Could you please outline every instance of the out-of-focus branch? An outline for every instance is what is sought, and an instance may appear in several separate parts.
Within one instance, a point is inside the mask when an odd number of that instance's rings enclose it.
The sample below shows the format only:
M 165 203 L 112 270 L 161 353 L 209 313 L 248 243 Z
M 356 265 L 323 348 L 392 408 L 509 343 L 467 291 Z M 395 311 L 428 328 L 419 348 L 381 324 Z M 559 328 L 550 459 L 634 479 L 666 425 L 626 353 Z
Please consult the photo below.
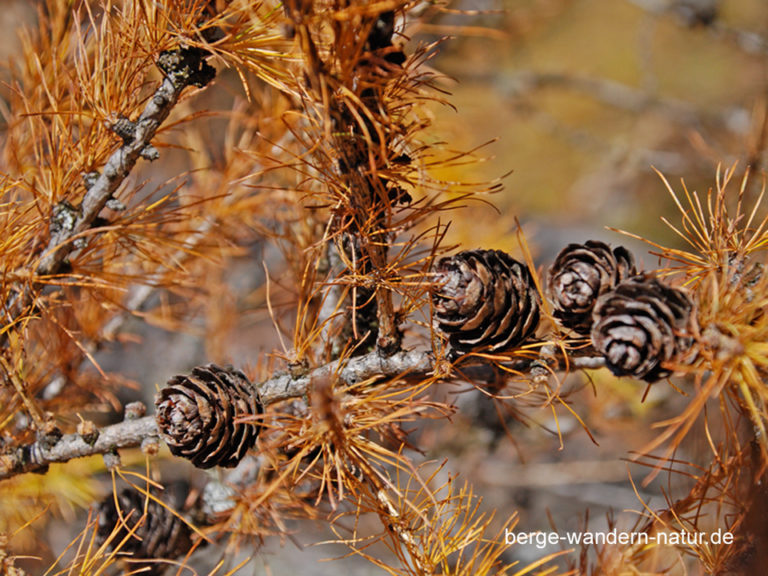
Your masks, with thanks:
M 81 341 L 82 350 L 86 353 L 82 363 L 90 362 L 90 356 L 100 349 L 101 345 L 114 339 L 128 319 L 133 314 L 140 310 L 145 303 L 151 296 L 162 278 L 162 274 L 158 268 L 155 272 L 147 273 L 143 279 L 143 283 L 133 285 L 124 300 L 122 309 L 110 318 L 103 326 L 96 340 Z M 191 235 L 185 243 L 185 249 L 178 250 L 168 260 L 175 262 L 180 262 L 191 253 L 187 249 L 196 247 L 199 242 L 212 227 L 214 223 L 210 220 L 205 220 Z M 43 399 L 50 400 L 60 395 L 65 390 L 68 379 L 61 373 L 53 379 L 44 389 L 42 395 Z
M 750 54 L 768 54 L 768 38 L 756 32 L 733 27 L 723 23 L 718 18 L 718 0 L 627 0 L 632 4 L 652 15 L 659 16 L 669 14 L 675 17 L 684 25 L 690 28 L 705 28 L 712 34 L 731 41 L 742 50 Z
M 701 107 L 691 102 L 662 95 L 652 89 L 631 86 L 605 78 L 555 71 L 521 70 L 495 81 L 512 106 L 546 131 L 582 150 L 586 149 L 598 154 L 606 162 L 611 163 L 631 157 L 634 163 L 659 166 L 672 171 L 681 171 L 688 161 L 683 153 L 640 147 L 628 152 L 624 143 L 608 142 L 587 127 L 565 122 L 550 113 L 537 96 L 543 90 L 574 91 L 585 95 L 599 103 L 635 115 L 640 115 L 649 113 L 663 115 L 669 122 L 686 130 L 700 131 L 712 129 L 737 135 L 743 124 L 742 119 L 749 116 L 750 110 L 740 106 L 729 106 L 712 109 Z
M 682 127 L 698 129 L 703 126 L 714 125 L 725 131 L 734 131 L 735 121 L 750 112 L 746 109 L 738 106 L 722 107 L 715 110 L 706 109 L 687 101 L 663 96 L 643 88 L 634 87 L 605 78 L 587 76 L 565 72 L 543 72 L 532 70 L 522 70 L 497 81 L 501 90 L 513 105 L 530 114 L 534 111 L 536 119 L 544 124 L 549 131 L 562 134 L 579 146 L 600 146 L 600 141 L 589 131 L 563 127 L 562 123 L 543 112 L 534 97 L 538 91 L 550 88 L 580 92 L 605 105 L 634 114 L 649 112 L 661 114 L 671 122 Z M 670 154 L 648 150 L 644 162 L 658 165 L 669 161 Z
M 338 358 L 341 353 L 344 344 L 341 325 L 349 321 L 349 316 L 344 309 L 344 301 L 347 291 L 343 285 L 336 281 L 343 272 L 345 267 L 339 255 L 338 248 L 335 242 L 328 242 L 326 246 L 326 256 L 328 264 L 328 270 L 330 281 L 323 291 L 322 303 L 318 316 L 318 323 L 323 326 L 322 337 L 333 358 Z
M 257 385 L 261 401 L 265 405 L 306 395 L 313 382 L 333 380 L 345 385 L 352 385 L 363 382 L 409 375 L 419 377 L 435 374 L 436 362 L 431 351 L 413 350 L 386 355 L 376 351 L 360 356 L 331 362 L 315 369 L 302 376 L 295 377 L 288 373 L 279 374 Z M 49 464 L 92 455 L 114 453 L 117 449 L 137 447 L 148 441 L 159 438 L 154 416 L 131 419 L 93 431 L 89 436 L 81 433 L 64 435 L 54 443 L 50 438 L 45 438 L 0 456 L 0 480 L 27 472 L 44 471 Z M 566 365 L 572 369 L 592 369 L 604 366 L 604 359 L 584 356 L 571 358 L 567 362 L 561 357 L 546 359 L 522 359 L 508 363 L 505 367 L 532 372 L 565 369 Z M 483 368 L 480 363 L 461 370 L 461 374 L 468 375 Z
M 590 95 L 599 101 L 618 109 L 638 113 L 652 109 L 657 110 L 683 124 L 696 124 L 702 120 L 701 113 L 689 103 L 671 98 L 663 98 L 640 89 L 607 79 L 560 72 L 519 71 L 505 81 L 505 90 L 510 97 L 518 98 L 539 90 L 552 87 L 576 90 Z

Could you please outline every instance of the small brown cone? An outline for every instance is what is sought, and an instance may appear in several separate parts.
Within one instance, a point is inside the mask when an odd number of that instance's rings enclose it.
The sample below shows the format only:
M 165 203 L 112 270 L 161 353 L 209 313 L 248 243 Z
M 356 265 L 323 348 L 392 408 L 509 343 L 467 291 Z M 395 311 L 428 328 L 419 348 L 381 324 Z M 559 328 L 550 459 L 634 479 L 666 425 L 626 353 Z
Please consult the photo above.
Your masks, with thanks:
M 532 277 L 526 265 L 499 250 L 470 250 L 442 259 L 437 263 L 435 289 L 432 295 L 438 329 L 447 336 L 455 353 L 464 353 L 480 350 L 494 352 L 510 349 L 520 345 L 534 333 L 538 325 L 540 316 L 540 298 Z
M 231 368 L 225 369 L 212 364 L 192 369 L 192 375 L 174 376 L 156 396 L 156 421 L 161 435 L 174 455 L 186 458 L 199 468 L 210 468 L 214 466 L 235 467 L 256 442 L 260 427 L 257 422 L 235 422 L 240 418 L 262 414 L 263 408 L 255 388 L 241 372 Z
M 693 336 L 696 320 L 692 301 L 684 292 L 664 284 L 652 276 L 640 275 L 624 281 L 612 291 L 602 296 L 596 303 L 593 315 L 594 321 L 591 336 L 595 349 L 605 357 L 607 365 L 614 374 L 621 376 L 630 376 L 652 382 L 668 376 L 672 373 L 665 364 L 673 362 L 691 361 L 692 357 Z
M 612 249 L 605 243 L 591 240 L 581 244 L 569 244 L 559 254 L 548 273 L 548 294 L 553 306 L 553 313 L 562 325 L 584 336 L 589 335 L 592 325 L 592 310 L 597 299 L 627 278 L 636 274 L 634 260 L 630 252 L 621 246 Z
M 109 539 L 109 550 L 116 550 L 120 555 L 132 560 L 149 560 L 146 563 L 131 563 L 130 570 L 141 570 L 141 574 L 156 576 L 163 574 L 169 565 L 167 562 L 148 562 L 152 560 L 173 560 L 188 553 L 192 547 L 192 529 L 168 508 L 143 494 L 131 489 L 125 489 L 116 495 L 110 494 L 99 506 L 99 521 L 95 539 L 100 546 Z M 183 503 L 183 494 L 175 494 L 176 498 L 166 504 L 174 509 L 179 508 Z

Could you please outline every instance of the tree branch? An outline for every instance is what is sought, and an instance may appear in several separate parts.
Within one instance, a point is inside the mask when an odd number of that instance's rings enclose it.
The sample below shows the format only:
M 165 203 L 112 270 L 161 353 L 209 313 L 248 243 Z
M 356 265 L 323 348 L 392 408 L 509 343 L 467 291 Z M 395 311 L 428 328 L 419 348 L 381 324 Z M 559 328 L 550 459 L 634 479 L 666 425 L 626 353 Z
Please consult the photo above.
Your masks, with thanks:
M 262 403 L 266 405 L 306 395 L 313 381 L 326 381 L 331 378 L 345 385 L 353 385 L 362 382 L 407 375 L 424 376 L 435 372 L 435 359 L 431 352 L 421 350 L 403 351 L 387 356 L 376 350 L 365 355 L 334 361 L 314 369 L 302 376 L 294 377 L 287 373 L 279 374 L 261 383 L 256 386 Z M 144 441 L 160 438 L 153 415 L 139 418 L 128 418 L 122 422 L 99 429 L 90 442 L 80 433 L 64 435 L 54 444 L 50 438 L 42 438 L 30 445 L 22 446 L 9 454 L 0 455 L 0 481 L 22 473 L 44 471 L 49 464 L 92 455 L 113 453 L 120 448 L 140 447 Z M 548 363 L 553 370 L 565 370 L 565 359 L 559 357 L 554 359 L 554 366 L 546 360 L 524 359 L 510 363 L 508 367 L 532 372 Z M 568 359 L 568 366 L 573 369 L 590 369 L 605 366 L 602 358 L 583 356 Z
M 758 32 L 731 26 L 718 17 L 717 0 L 700 0 L 690 1 L 674 0 L 670 1 L 658 0 L 627 0 L 632 4 L 652 15 L 660 16 L 666 13 L 675 16 L 681 23 L 689 28 L 704 28 L 716 38 L 724 38 L 732 42 L 746 53 L 762 55 L 768 54 L 768 38 Z
M 159 437 L 154 415 L 141 418 L 131 419 L 100 429 L 95 441 L 88 443 L 80 433 L 63 435 L 54 445 L 47 437 L 28 445 L 20 447 L 11 453 L 0 456 L 0 481 L 22 473 L 44 471 L 49 464 L 92 455 L 110 453 L 120 448 L 139 447 L 145 440 Z M 378 377 L 385 378 L 407 373 L 425 374 L 433 369 L 433 359 L 430 353 L 417 351 L 399 353 L 386 357 L 374 352 L 342 362 L 336 361 L 322 366 L 301 377 L 293 378 L 288 373 L 275 376 L 257 386 L 261 400 L 265 405 L 304 395 L 313 380 L 335 376 L 345 384 L 352 384 Z
M 54 445 L 49 446 L 51 440 L 40 440 L 30 445 L 19 447 L 15 452 L 0 456 L 0 480 L 9 478 L 18 474 L 30 472 L 44 472 L 50 463 L 65 462 L 77 458 L 99 454 L 111 453 L 119 449 L 139 446 L 147 439 L 158 438 L 158 433 L 154 415 L 136 419 L 132 419 L 99 429 L 98 435 L 93 442 L 87 442 L 83 435 L 75 433 L 62 436 Z
M 334 358 L 338 358 L 343 348 L 344 342 L 342 324 L 349 322 L 349 315 L 344 309 L 344 302 L 347 290 L 337 280 L 343 274 L 345 267 L 339 254 L 337 244 L 330 240 L 326 245 L 326 253 L 329 281 L 323 291 L 321 307 L 318 316 L 318 324 L 322 326 L 322 339 L 326 344 L 326 348 Z
M 50 236 L 47 247 L 43 251 L 35 269 L 36 276 L 45 276 L 58 273 L 68 257 L 77 247 L 77 239 L 92 226 L 98 215 L 125 180 L 141 156 L 154 161 L 158 153 L 151 143 L 159 127 L 167 118 L 185 88 L 191 85 L 203 87 L 215 76 L 215 69 L 205 62 L 205 52 L 198 49 L 180 49 L 161 53 L 156 64 L 164 71 L 165 77 L 135 122 L 125 119 L 117 121 L 111 128 L 123 138 L 123 144 L 109 157 L 100 174 L 89 181 L 88 188 L 78 209 L 65 201 L 55 205 L 51 217 Z M 12 317 L 18 316 L 32 301 L 32 291 L 30 286 L 24 286 L 8 301 L 6 307 Z M 1 342 L 8 336 L 3 336 Z
M 151 146 L 151 142 L 160 126 L 167 118 L 185 88 L 190 85 L 205 86 L 213 77 L 216 71 L 203 60 L 205 52 L 195 49 L 182 49 L 161 54 L 157 63 L 166 76 L 147 104 L 136 122 L 125 120 L 119 133 L 124 139 L 124 144 L 110 156 L 99 175 L 93 182 L 83 198 L 77 217 L 70 225 L 63 227 L 51 235 L 47 249 L 38 264 L 36 272 L 39 276 L 55 273 L 66 258 L 75 248 L 74 237 L 88 229 L 136 164 L 139 158 L 156 159 L 157 151 Z
M 422 351 L 401 351 L 387 357 L 376 350 L 365 355 L 334 361 L 315 369 L 303 376 L 296 378 L 287 373 L 276 376 L 260 384 L 258 388 L 262 402 L 266 405 L 282 400 L 298 397 L 306 394 L 312 380 L 324 380 L 335 376 L 343 384 L 351 385 L 378 377 L 385 378 L 403 374 L 426 374 L 434 371 L 434 359 L 431 353 Z

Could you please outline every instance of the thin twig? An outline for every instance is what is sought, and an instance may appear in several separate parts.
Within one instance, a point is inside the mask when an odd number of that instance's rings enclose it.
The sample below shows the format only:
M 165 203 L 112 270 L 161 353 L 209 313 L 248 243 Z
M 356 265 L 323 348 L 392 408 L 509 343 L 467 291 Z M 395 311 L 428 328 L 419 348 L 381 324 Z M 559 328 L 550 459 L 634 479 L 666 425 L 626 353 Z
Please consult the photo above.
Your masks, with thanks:
M 594 357 L 590 356 L 586 356 L 582 357 L 569 358 L 569 367 L 576 369 L 598 369 L 606 366 L 605 358 L 601 356 Z

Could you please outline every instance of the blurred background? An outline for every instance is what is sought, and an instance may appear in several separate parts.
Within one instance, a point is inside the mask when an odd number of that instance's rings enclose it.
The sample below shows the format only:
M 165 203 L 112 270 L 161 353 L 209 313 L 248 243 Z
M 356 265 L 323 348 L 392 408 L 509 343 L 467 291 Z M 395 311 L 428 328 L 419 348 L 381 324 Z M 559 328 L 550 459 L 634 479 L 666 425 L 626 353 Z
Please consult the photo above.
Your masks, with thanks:
M 688 189 L 704 194 L 714 186 L 716 170 L 738 163 L 737 178 L 749 167 L 752 174 L 746 194 L 755 198 L 763 185 L 768 108 L 768 4 L 762 0 L 508 0 L 504 2 L 463 2 L 459 7 L 486 12 L 474 15 L 446 14 L 432 32 L 437 36 L 441 25 L 456 38 L 442 46 L 434 67 L 454 80 L 447 81 L 457 113 L 442 107 L 435 112 L 439 137 L 465 150 L 486 143 L 487 161 L 471 167 L 471 179 L 486 180 L 506 174 L 504 191 L 491 199 L 498 211 L 479 206 L 469 208 L 472 217 L 454 219 L 450 238 L 466 247 L 495 247 L 515 251 L 515 215 L 542 271 L 567 243 L 596 239 L 628 246 L 647 269 L 660 265 L 649 246 L 606 229 L 619 228 L 662 244 L 678 246 L 681 241 L 660 218 L 679 224 L 680 216 L 656 169 L 681 193 L 683 178 Z M 687 403 L 684 382 L 678 382 L 682 395 L 663 382 L 651 387 L 643 402 L 643 384 L 615 379 L 601 370 L 584 389 L 582 378 L 570 378 L 562 385 L 574 387 L 572 405 L 596 439 L 592 443 L 576 419 L 560 410 L 557 423 L 564 437 L 562 450 L 557 436 L 543 432 L 557 427 L 547 410 L 526 411 L 536 424 L 526 426 L 516 422 L 487 456 L 475 447 L 495 435 L 493 426 L 477 427 L 477 422 L 493 422 L 499 408 L 481 400 L 473 404 L 475 417 L 466 423 L 470 408 L 460 411 L 453 449 L 463 456 L 450 461 L 501 516 L 520 513 L 519 531 L 550 530 L 606 529 L 609 514 L 626 530 L 642 517 L 639 496 L 652 508 L 665 507 L 665 494 L 673 500 L 686 494 L 686 483 L 680 475 L 662 475 L 647 486 L 640 485 L 649 469 L 626 461 L 656 435 L 653 424 L 678 413 Z M 682 462 L 708 461 L 703 429 L 693 431 L 678 457 Z M 544 554 L 531 546 L 509 549 L 510 557 L 529 561 Z M 689 573 L 702 573 L 692 561 Z M 679 565 L 671 573 L 683 573 Z
M 443 107 L 435 113 L 439 136 L 464 150 L 490 142 L 483 150 L 489 159 L 472 167 L 470 179 L 487 180 L 508 173 L 503 192 L 490 199 L 498 209 L 469 207 L 471 217 L 454 219 L 450 238 L 465 247 L 494 247 L 515 251 L 515 215 L 542 271 L 567 243 L 596 239 L 628 246 L 646 269 L 660 266 L 648 245 L 606 229 L 616 227 L 665 245 L 679 246 L 680 240 L 660 218 L 679 224 L 680 215 L 656 170 L 662 173 L 676 191 L 683 192 L 682 178 L 688 189 L 703 195 L 714 186 L 716 170 L 738 164 L 737 179 L 749 168 L 752 174 L 746 196 L 756 197 L 764 183 L 767 108 L 768 4 L 761 0 L 509 0 L 505 2 L 463 2 L 463 8 L 487 11 L 476 15 L 447 14 L 438 22 L 457 37 L 443 45 L 434 66 L 454 80 L 447 81 L 457 113 Z M 494 435 L 493 426 L 477 427 L 477 422 L 493 422 L 499 408 L 481 400 L 473 405 L 475 417 L 463 428 L 471 408 L 461 410 L 453 449 L 463 456 L 450 461 L 498 513 L 520 512 L 519 531 L 550 530 L 606 529 L 610 513 L 625 530 L 641 518 L 641 498 L 652 508 L 665 507 L 665 493 L 672 500 L 687 494 L 682 475 L 662 475 L 647 486 L 640 485 L 649 469 L 626 461 L 656 435 L 652 424 L 679 413 L 687 403 L 684 382 L 678 382 L 682 395 L 663 382 L 651 387 L 643 402 L 643 384 L 615 379 L 599 370 L 584 389 L 582 378 L 568 378 L 563 389 L 573 386 L 572 405 L 596 439 L 592 443 L 576 419 L 560 410 L 557 421 L 544 410 L 526 412 L 536 424 L 526 426 L 516 422 L 487 456 L 475 447 Z M 681 462 L 706 462 L 708 450 L 702 429 L 693 431 L 678 456 Z M 544 554 L 531 546 L 509 550 L 510 556 L 527 562 Z M 564 437 L 562 450 L 557 437 L 542 432 L 559 426 Z M 690 573 L 702 573 L 692 561 Z M 736 194 L 739 181 L 730 184 Z
M 456 113 L 442 108 L 438 113 L 438 132 L 458 148 L 469 149 L 496 138 L 485 150 L 492 158 L 472 170 L 479 178 L 491 178 L 513 171 L 505 180 L 505 192 L 492 200 L 503 214 L 516 214 L 545 262 L 568 241 L 598 237 L 619 240 L 604 230 L 605 225 L 620 228 L 661 241 L 673 240 L 669 230 L 660 225 L 659 216 L 673 214 L 671 201 L 653 167 L 663 173 L 676 188 L 683 177 L 690 189 L 705 192 L 713 183 L 717 164 L 751 166 L 758 187 L 765 157 L 766 72 L 768 5 L 760 0 L 539 0 L 507 2 L 465 2 L 457 8 L 488 10 L 484 15 L 446 15 L 439 22 L 457 37 L 443 45 L 435 66 L 456 81 L 449 84 Z M 507 237 L 509 219 L 483 210 L 482 227 L 474 217 L 468 236 L 481 246 Z
M 441 178 L 482 183 L 503 177 L 504 191 L 487 197 L 495 208 L 477 202 L 454 214 L 447 241 L 467 247 L 502 248 L 518 254 L 516 217 L 542 271 L 566 243 L 596 239 L 628 245 L 647 269 L 659 264 L 646 245 L 606 229 L 619 228 L 661 243 L 675 244 L 677 239 L 660 217 L 679 223 L 678 213 L 655 168 L 679 191 L 684 178 L 688 189 L 703 193 L 713 186 L 718 165 L 751 167 L 750 194 L 761 188 L 768 126 L 768 3 L 763 0 L 465 0 L 414 29 L 409 45 L 439 41 L 439 53 L 429 64 L 442 76 L 438 86 L 450 92 L 450 106 L 433 105 L 434 125 L 428 137 L 461 151 L 472 150 L 485 161 L 442 171 Z M 519 514 L 518 530 L 577 530 L 588 518 L 592 530 L 606 526 L 606 514 L 612 510 L 625 528 L 637 521 L 642 507 L 628 474 L 639 482 L 649 470 L 625 461 L 654 437 L 653 423 L 679 412 L 686 398 L 662 381 L 647 392 L 637 383 L 618 380 L 599 370 L 588 381 L 579 375 L 562 382 L 574 407 L 594 437 L 594 443 L 577 420 L 564 409 L 521 408 L 523 422 L 511 417 L 509 404 L 495 403 L 467 387 L 451 390 L 461 411 L 449 422 L 430 423 L 417 432 L 427 459 L 449 462 L 440 475 L 454 474 L 470 483 L 488 511 L 495 509 L 498 523 Z M 262 259 L 275 262 L 281 255 L 267 245 L 254 246 L 255 259 L 236 261 L 225 276 L 241 307 L 228 310 L 220 321 L 228 327 L 213 344 L 201 330 L 178 333 L 147 324 L 128 327 L 139 337 L 99 353 L 101 365 L 148 385 L 133 396 L 151 400 L 155 384 L 224 350 L 234 363 L 257 365 L 259 355 L 279 347 L 263 298 L 246 297 L 264 283 Z M 314 563 L 344 553 L 344 547 L 311 545 L 333 535 L 298 525 L 284 551 L 272 540 L 243 574 L 292 574 L 383 573 L 360 559 Z M 1 0 L 0 20 L 6 32 L 34 21 L 34 6 L 23 0 Z M 664 491 L 685 495 L 683 479 L 662 477 L 637 491 L 651 507 L 664 505 Z M 531 561 L 558 548 L 515 547 L 509 549 L 507 560 Z M 707 450 L 702 435 L 694 431 L 680 459 L 693 462 Z M 20 46 L 10 31 L 0 43 L 0 60 L 12 59 Z M 47 536 L 51 549 L 60 549 L 71 538 L 54 523 Z M 83 517 L 65 521 L 74 531 Z

